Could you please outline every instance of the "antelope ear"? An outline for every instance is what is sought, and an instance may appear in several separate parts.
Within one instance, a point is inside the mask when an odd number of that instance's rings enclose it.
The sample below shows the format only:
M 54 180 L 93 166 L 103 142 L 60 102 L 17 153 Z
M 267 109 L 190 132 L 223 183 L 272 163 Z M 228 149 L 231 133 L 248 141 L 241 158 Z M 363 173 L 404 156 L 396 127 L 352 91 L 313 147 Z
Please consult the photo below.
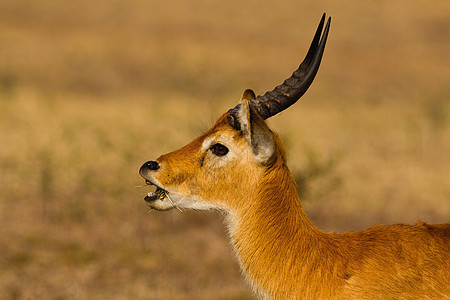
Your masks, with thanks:
M 241 96 L 241 100 L 253 100 L 257 97 L 256 96 L 253 90 L 249 89 L 246 89 L 243 93 L 242 98 Z
M 269 164 L 275 153 L 275 142 L 272 134 L 262 117 L 250 107 L 249 100 L 255 99 L 255 93 L 250 89 L 244 91 L 239 105 L 232 111 L 228 117 L 228 120 L 231 126 L 237 130 L 240 130 L 252 148 L 256 160 L 261 164 Z

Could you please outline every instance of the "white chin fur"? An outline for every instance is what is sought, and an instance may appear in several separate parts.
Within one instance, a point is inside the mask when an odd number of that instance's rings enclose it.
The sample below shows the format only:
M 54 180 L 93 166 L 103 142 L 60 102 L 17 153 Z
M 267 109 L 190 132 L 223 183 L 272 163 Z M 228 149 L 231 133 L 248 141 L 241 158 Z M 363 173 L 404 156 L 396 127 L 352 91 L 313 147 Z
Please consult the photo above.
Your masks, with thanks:
M 146 202 L 147 205 L 153 209 L 162 211 L 169 210 L 176 207 L 166 198 L 162 199 L 160 199 L 153 201 Z
M 175 205 L 179 208 L 183 209 L 204 210 L 227 210 L 226 207 L 221 206 L 210 203 L 203 201 L 200 199 L 196 199 L 196 197 L 186 197 L 172 193 L 171 192 L 170 196 Z

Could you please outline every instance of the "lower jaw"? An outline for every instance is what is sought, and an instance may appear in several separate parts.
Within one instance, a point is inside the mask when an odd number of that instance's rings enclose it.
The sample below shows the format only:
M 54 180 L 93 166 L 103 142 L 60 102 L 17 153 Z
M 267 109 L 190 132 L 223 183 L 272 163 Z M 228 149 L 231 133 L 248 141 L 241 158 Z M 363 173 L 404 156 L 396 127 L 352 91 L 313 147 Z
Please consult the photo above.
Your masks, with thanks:
M 144 199 L 146 205 L 152 209 L 160 211 L 166 211 L 170 210 L 175 207 L 169 203 L 167 197 L 162 198 L 154 199 L 151 197 L 146 196 Z

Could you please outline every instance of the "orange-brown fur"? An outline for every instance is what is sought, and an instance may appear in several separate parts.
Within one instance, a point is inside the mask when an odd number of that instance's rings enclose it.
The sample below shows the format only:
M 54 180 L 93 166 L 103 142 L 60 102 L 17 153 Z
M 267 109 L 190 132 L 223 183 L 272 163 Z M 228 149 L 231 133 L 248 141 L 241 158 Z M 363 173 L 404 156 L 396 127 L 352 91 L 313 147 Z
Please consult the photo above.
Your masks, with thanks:
M 361 232 L 339 233 L 325 233 L 313 226 L 307 217 L 297 194 L 295 183 L 287 167 L 283 144 L 277 135 L 271 133 L 276 150 L 268 163 L 264 165 L 255 162 L 248 144 L 242 133 L 230 127 L 224 114 L 209 131 L 181 149 L 162 156 L 157 160 L 162 167 L 155 176 L 169 191 L 173 190 L 183 195 L 195 197 L 216 206 L 227 214 L 230 237 L 243 272 L 257 293 L 262 297 L 277 299 L 450 299 L 450 224 L 432 225 L 420 222 L 416 225 L 399 224 L 387 226 L 378 225 Z M 230 160 L 225 164 L 201 148 L 206 139 L 222 138 L 232 146 L 238 158 Z M 253 113 L 251 124 L 267 129 L 265 122 Z
M 242 224 L 233 236 L 239 256 L 246 271 L 253 280 L 264 286 L 268 295 L 277 299 L 440 299 L 450 296 L 450 242 L 450 225 L 429 225 L 422 223 L 412 226 L 399 224 L 388 226 L 375 226 L 362 232 L 348 233 L 324 233 L 313 226 L 306 217 L 296 193 L 295 185 L 284 162 L 279 160 L 272 169 L 261 181 L 261 188 L 258 195 L 250 200 L 253 207 L 243 212 Z

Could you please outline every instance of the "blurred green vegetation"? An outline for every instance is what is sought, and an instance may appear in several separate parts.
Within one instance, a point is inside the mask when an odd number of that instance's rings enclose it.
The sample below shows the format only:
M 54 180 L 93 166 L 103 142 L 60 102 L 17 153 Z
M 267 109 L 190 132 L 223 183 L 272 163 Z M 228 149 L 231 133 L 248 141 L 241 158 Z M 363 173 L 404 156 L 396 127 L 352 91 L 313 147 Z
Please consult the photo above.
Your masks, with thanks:
M 220 114 L 235 105 L 244 89 L 253 88 L 258 94 L 271 89 L 289 75 L 303 58 L 320 17 L 324 10 L 334 18 L 323 62 L 315 82 L 302 101 L 268 122 L 286 143 L 289 163 L 308 214 L 315 225 L 325 230 L 360 230 L 375 223 L 414 222 L 419 218 L 431 223 L 448 221 L 450 213 L 450 110 L 449 67 L 450 39 L 442 37 L 448 36 L 450 2 L 441 0 L 431 3 L 424 1 L 330 2 L 264 1 L 108 1 L 5 0 L 0 2 L 0 191 L 0 298 L 5 299 L 252 299 L 250 290 L 241 277 L 220 218 L 216 214 L 186 212 L 148 213 L 142 198 L 147 192 L 137 171 L 143 162 L 184 145 L 210 126 Z

